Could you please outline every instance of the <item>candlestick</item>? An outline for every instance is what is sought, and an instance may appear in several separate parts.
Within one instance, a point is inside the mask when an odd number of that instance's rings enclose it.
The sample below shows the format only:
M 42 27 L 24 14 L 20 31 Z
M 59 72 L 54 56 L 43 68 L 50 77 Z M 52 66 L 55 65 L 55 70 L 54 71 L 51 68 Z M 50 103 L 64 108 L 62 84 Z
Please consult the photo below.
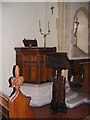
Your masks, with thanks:
M 41 23 L 39 19 L 39 26 L 40 32 L 44 37 L 44 47 L 46 47 L 46 39 L 47 35 L 51 34 L 50 33 L 49 22 L 48 23 L 48 32 L 47 33 L 43 33 L 41 27 Z

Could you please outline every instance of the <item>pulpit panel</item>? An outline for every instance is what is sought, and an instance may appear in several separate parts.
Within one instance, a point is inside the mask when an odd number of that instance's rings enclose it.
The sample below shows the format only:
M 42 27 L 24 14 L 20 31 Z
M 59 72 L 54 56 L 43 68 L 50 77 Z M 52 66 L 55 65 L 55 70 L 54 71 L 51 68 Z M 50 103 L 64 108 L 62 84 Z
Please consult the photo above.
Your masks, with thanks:
M 16 54 L 16 64 L 19 65 L 21 71 L 21 75 L 23 76 L 25 80 L 24 82 L 29 83 L 34 83 L 39 84 L 45 82 L 51 81 L 52 77 L 55 72 L 54 72 L 53 68 L 48 68 L 46 65 L 46 54 L 49 53 L 56 53 L 56 48 L 54 47 L 47 48 L 35 47 L 23 47 L 19 48 L 15 48 Z

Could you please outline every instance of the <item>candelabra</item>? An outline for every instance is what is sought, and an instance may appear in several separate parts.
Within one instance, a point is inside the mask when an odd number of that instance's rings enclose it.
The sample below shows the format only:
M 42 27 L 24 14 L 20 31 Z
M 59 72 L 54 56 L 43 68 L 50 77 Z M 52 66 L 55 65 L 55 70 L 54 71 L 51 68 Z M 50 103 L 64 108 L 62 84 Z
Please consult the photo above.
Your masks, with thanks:
M 41 27 L 41 23 L 39 19 L 39 26 L 40 32 L 44 37 L 44 49 L 46 46 L 46 39 L 47 35 L 51 34 L 50 33 L 49 22 L 48 20 L 48 32 L 47 33 L 43 33 Z

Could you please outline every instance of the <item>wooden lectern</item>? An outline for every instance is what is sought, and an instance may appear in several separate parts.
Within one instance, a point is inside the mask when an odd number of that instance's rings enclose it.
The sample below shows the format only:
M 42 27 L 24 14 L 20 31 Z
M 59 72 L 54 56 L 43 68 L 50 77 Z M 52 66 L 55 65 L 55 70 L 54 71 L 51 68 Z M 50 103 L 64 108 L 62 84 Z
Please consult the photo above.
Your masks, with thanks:
M 57 72 L 56 76 L 57 77 L 53 76 L 53 98 L 51 102 L 51 106 L 50 106 L 52 110 L 53 113 L 61 112 L 65 112 L 63 113 L 67 112 L 67 108 L 65 102 L 65 79 L 62 75 L 61 77 L 61 72 L 64 68 L 65 71 L 65 69 L 69 69 L 70 67 L 69 60 L 67 56 L 67 53 L 61 53 L 57 52 L 59 53 L 48 54 L 46 55 L 47 57 L 47 61 L 46 59 L 47 63 L 47 67 L 49 67 L 54 68 Z

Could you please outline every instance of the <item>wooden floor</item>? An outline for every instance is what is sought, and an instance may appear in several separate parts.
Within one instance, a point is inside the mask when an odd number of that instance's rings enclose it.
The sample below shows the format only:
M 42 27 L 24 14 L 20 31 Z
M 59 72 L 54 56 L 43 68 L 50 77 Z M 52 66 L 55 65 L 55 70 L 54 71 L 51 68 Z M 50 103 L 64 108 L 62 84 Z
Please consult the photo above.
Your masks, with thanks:
M 32 107 L 33 111 L 34 109 L 35 114 L 35 118 L 63 118 L 63 120 L 66 118 L 71 119 L 72 117 L 72 120 L 75 118 L 75 119 L 78 118 L 76 119 L 80 118 L 78 119 L 82 120 L 89 115 L 89 113 L 90 105 L 86 104 L 81 104 L 83 105 L 80 105 L 77 107 L 70 109 L 67 110 L 67 113 L 60 113 L 60 112 L 56 114 L 52 114 L 50 108 L 50 106 L 48 105 L 46 105 L 42 107 L 37 108 L 39 107 L 36 108 Z

